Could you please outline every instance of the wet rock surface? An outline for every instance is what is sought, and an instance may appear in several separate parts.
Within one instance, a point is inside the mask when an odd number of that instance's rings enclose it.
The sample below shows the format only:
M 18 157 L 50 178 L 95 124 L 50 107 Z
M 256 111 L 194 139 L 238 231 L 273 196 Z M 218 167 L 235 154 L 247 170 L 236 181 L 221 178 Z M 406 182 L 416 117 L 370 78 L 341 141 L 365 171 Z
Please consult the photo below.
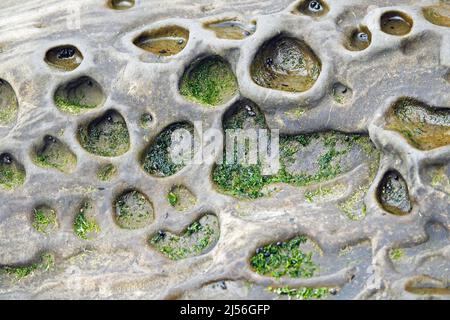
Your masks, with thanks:
M 0 91 L 0 299 L 70 298 L 75 299 L 236 299 L 449 299 L 450 160 L 449 119 L 450 30 L 447 1 L 429 0 L 272 1 L 102 1 L 86 0 L 65 6 L 55 0 L 45 2 L 4 0 L 0 5 L 0 51 L 2 69 Z M 249 168 L 211 163 L 172 163 L 167 155 L 172 131 L 180 127 L 198 134 L 197 120 L 202 122 L 203 129 L 280 129 L 281 169 L 276 174 L 265 175 L 257 165 Z

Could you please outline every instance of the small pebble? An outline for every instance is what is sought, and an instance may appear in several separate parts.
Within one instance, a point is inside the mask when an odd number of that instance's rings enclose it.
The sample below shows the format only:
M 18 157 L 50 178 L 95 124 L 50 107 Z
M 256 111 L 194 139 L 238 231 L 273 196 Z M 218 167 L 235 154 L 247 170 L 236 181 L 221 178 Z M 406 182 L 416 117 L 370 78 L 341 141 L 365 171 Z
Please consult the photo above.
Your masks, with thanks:
M 329 293 L 332 295 L 336 295 L 337 293 L 337 289 L 335 288 L 331 288 L 330 290 L 329 288 Z
M 6 154 L 3 154 L 1 157 L 1 162 L 5 164 L 10 164 L 12 163 L 12 159 L 10 155 Z
M 73 57 L 75 54 L 75 49 L 67 47 L 68 48 L 63 48 L 58 51 L 57 56 L 58 59 L 67 59 Z
M 357 34 L 357 39 L 360 41 L 364 42 L 368 42 L 369 40 L 368 34 L 364 33 L 365 32 L 361 32 Z
M 162 239 L 163 238 L 167 235 L 166 234 L 163 230 L 159 230 L 158 233 L 158 237 L 159 235 Z
M 56 139 L 52 136 L 49 135 L 45 137 L 45 141 L 51 143 L 56 143 Z
M 311 1 L 309 4 L 308 9 L 312 12 L 319 12 L 323 10 L 323 8 L 319 1 Z

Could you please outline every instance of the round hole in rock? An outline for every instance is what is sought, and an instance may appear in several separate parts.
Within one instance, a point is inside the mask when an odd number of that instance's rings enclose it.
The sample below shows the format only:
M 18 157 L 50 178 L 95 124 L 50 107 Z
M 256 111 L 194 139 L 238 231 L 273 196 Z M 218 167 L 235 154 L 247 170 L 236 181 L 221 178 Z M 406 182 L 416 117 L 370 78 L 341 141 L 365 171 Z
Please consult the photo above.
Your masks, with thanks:
M 96 237 L 100 232 L 100 227 L 95 217 L 95 209 L 92 203 L 88 200 L 84 200 L 79 207 L 73 223 L 73 228 L 74 232 L 80 239 L 85 240 L 90 240 Z
M 118 171 L 116 167 L 113 164 L 109 163 L 100 166 L 97 171 L 97 177 L 100 181 L 104 181 L 104 182 L 112 180 L 115 176 L 117 176 Z
M 11 190 L 16 188 L 21 185 L 25 182 L 26 174 L 24 167 L 9 153 L 2 153 L 0 156 L 0 187 L 3 187 L 4 189 Z
M 242 22 L 238 20 L 231 19 L 229 20 L 223 20 L 209 23 L 205 24 L 205 28 L 214 31 L 217 37 L 221 39 L 226 39 L 241 40 L 251 35 L 255 32 L 256 28 L 255 24 L 249 24 L 247 25 Z
M 402 36 L 408 34 L 411 30 L 413 26 L 413 20 L 409 16 L 402 12 L 398 11 L 388 11 L 383 14 L 380 19 L 380 23 L 381 29 L 385 33 L 397 36 Z
M 314 84 L 320 75 L 321 69 L 321 63 L 319 59 L 307 44 L 297 39 L 283 35 L 279 35 L 263 44 L 257 53 L 252 63 L 250 68 L 252 79 L 260 86 L 273 89 L 291 92 L 303 92 L 309 90 Z
M 345 42 L 344 44 L 345 48 L 351 51 L 360 51 L 364 50 L 370 46 L 372 36 L 370 31 L 367 27 L 363 26 L 360 27 L 355 29 L 354 29 L 349 32 Z
M 46 52 L 45 59 L 46 63 L 53 67 L 67 71 L 71 71 L 75 69 L 80 65 L 83 60 L 83 56 L 79 50 L 75 47 L 71 45 L 62 45 L 64 46 L 59 46 L 51 49 Z
M 186 70 L 179 83 L 180 94 L 192 101 L 209 106 L 217 106 L 228 102 L 238 92 L 238 83 L 229 63 L 219 56 L 211 56 L 194 61 Z
M 76 168 L 77 160 L 75 155 L 66 144 L 62 142 L 58 139 L 50 135 L 46 135 L 42 140 L 42 142 L 36 146 L 33 154 L 32 155 L 33 162 L 37 165 L 44 168 L 53 168 L 65 173 L 71 173 Z
M 43 234 L 47 234 L 56 229 L 58 225 L 56 211 L 50 207 L 46 205 L 41 205 L 33 209 L 32 220 L 32 225 L 35 230 Z
M 87 76 L 83 76 L 67 82 L 59 86 L 55 92 L 54 97 L 54 101 L 56 105 L 61 111 L 72 114 L 80 114 L 89 111 L 89 110 L 100 106 L 104 103 L 105 97 L 101 86 L 93 79 Z
M 117 10 L 124 10 L 132 8 L 135 4 L 135 0 L 108 0 L 108 4 L 107 2 L 109 8 Z
M 121 114 L 114 110 L 108 110 L 101 116 L 93 120 L 88 124 L 79 126 L 78 131 L 78 139 L 82 147 L 89 152 L 93 154 L 105 157 L 114 157 L 119 156 L 127 152 L 130 146 L 130 139 L 128 129 L 125 121 Z
M 344 104 L 351 100 L 353 93 L 352 89 L 349 88 L 343 84 L 339 82 L 333 85 L 332 90 L 333 97 L 336 102 L 340 104 Z
M 133 44 L 142 49 L 152 53 L 158 56 L 170 56 L 175 55 L 181 52 L 186 46 L 189 39 L 189 32 L 188 30 L 178 26 L 170 26 L 144 32 L 136 38 L 133 42 Z
M 329 7 L 325 1 L 319 0 L 304 0 L 298 5 L 297 9 L 299 13 L 310 16 L 314 17 L 318 17 L 326 15 L 329 11 Z
M 194 128 L 192 124 L 185 122 L 179 122 L 171 125 L 165 128 L 150 144 L 143 153 L 141 160 L 142 167 L 148 174 L 160 177 L 167 177 L 175 174 L 187 165 L 193 156 L 193 148 Z M 189 137 L 188 141 L 182 139 L 181 143 L 185 143 L 180 150 L 182 153 L 180 157 L 173 158 L 171 151 L 177 150 L 175 146 L 182 146 L 181 144 L 173 143 L 172 138 L 176 136 L 175 132 L 180 133 L 180 136 Z M 174 155 L 179 155 L 178 153 Z
M 390 130 L 400 133 L 412 146 L 421 150 L 429 150 L 449 145 L 450 143 L 450 136 L 448 132 L 450 125 L 450 112 L 448 108 L 430 106 L 420 101 L 408 97 L 404 97 L 397 100 L 390 109 L 385 117 L 386 121 L 385 127 Z
M 16 119 L 18 111 L 18 102 L 16 94 L 14 90 L 10 84 L 6 81 L 0 78 L 0 126 L 6 126 L 11 125 L 14 120 Z
M 149 113 L 143 113 L 140 118 L 140 126 L 145 129 L 149 128 L 153 122 L 153 116 Z
M 400 216 L 407 215 L 412 209 L 412 207 L 406 182 L 399 172 L 395 170 L 391 170 L 386 173 L 383 177 L 377 189 L 377 193 L 378 199 L 383 208 L 390 213 L 396 215 Z
M 152 204 L 145 195 L 135 190 L 126 191 L 117 198 L 114 205 L 114 217 L 116 222 L 121 228 L 128 229 L 140 229 L 152 223 L 154 219 L 154 210 Z
M 212 214 L 205 214 L 203 217 L 189 225 L 181 235 L 172 234 L 168 231 L 161 230 L 149 238 L 148 242 L 150 246 L 154 248 L 172 260 L 179 260 L 205 254 L 214 248 L 220 236 L 220 230 L 219 221 L 216 215 Z
M 438 4 L 429 6 L 422 8 L 422 12 L 425 18 L 431 23 L 440 26 L 446 27 L 450 27 L 450 3 L 440 3 Z
M 195 195 L 186 187 L 182 185 L 176 185 L 171 188 L 167 196 L 169 204 L 173 207 L 178 211 L 185 211 L 190 209 L 196 204 L 197 200 Z

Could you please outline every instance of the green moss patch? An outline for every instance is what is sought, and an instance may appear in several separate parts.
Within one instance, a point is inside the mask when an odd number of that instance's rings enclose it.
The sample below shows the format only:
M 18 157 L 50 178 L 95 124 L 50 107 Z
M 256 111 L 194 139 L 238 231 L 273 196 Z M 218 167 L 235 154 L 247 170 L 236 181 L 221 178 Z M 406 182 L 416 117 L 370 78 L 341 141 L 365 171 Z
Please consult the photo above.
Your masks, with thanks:
M 50 253 L 45 253 L 41 255 L 39 262 L 33 263 L 27 265 L 13 266 L 0 266 L 0 274 L 4 274 L 8 275 L 12 277 L 16 280 L 21 280 L 30 276 L 38 272 L 45 272 L 50 270 L 54 267 L 55 261 L 54 255 Z
M 54 101 L 59 110 L 64 112 L 77 115 L 88 111 L 102 105 L 105 99 L 103 91 L 100 85 L 96 81 L 91 78 L 86 76 L 81 77 L 73 80 L 59 86 L 54 95 Z
M 214 168 L 212 178 L 220 191 L 234 196 L 254 199 L 264 196 L 262 191 L 265 186 L 275 183 L 288 183 L 299 187 L 328 181 L 350 171 L 360 164 L 353 160 L 359 157 L 364 161 L 378 163 L 377 151 L 366 136 L 353 135 L 336 132 L 321 133 L 280 137 L 280 163 L 281 167 L 277 174 L 268 176 L 262 174 L 261 164 L 251 165 L 240 164 L 236 162 L 229 164 L 225 161 Z M 368 153 L 360 144 L 371 146 Z
M 215 106 L 223 104 L 232 98 L 236 93 L 238 89 L 238 86 L 236 78 L 228 62 L 218 56 L 212 56 L 194 62 L 185 72 L 180 83 L 180 93 L 190 100 L 209 106 Z
M 149 239 L 149 244 L 167 257 L 173 260 L 178 260 L 200 255 L 206 253 L 214 247 L 218 240 L 220 231 L 219 228 L 219 222 L 216 216 L 211 214 L 207 214 L 197 221 L 193 223 L 186 229 L 182 235 L 175 235 L 165 231 L 160 231 Z
M 18 108 L 18 102 L 17 97 L 14 90 L 9 83 L 4 80 L 0 79 L 0 126 L 7 126 L 11 124 L 17 116 Z
M 309 278 L 313 276 L 318 269 L 312 258 L 314 253 L 311 249 L 309 252 L 305 252 L 301 247 L 306 245 L 310 240 L 304 236 L 298 236 L 286 242 L 280 242 L 267 245 L 261 248 L 258 248 L 256 253 L 250 260 L 251 266 L 256 273 L 263 275 L 278 278 L 285 276 L 296 278 Z
M 399 248 L 394 248 L 389 251 L 389 256 L 392 261 L 397 261 L 402 259 L 403 258 L 405 254 L 403 249 Z
M 76 167 L 77 159 L 74 153 L 70 150 L 68 146 L 53 136 L 48 135 L 43 138 L 43 142 L 39 145 L 36 148 L 32 158 L 35 164 L 41 167 L 46 168 L 53 168 L 65 173 L 69 173 L 73 171 Z
M 325 182 L 333 179 L 354 169 L 362 163 L 367 163 L 371 173 L 377 171 L 379 160 L 379 153 L 368 137 L 363 135 L 342 133 L 333 131 L 289 136 L 280 136 L 279 142 L 280 168 L 276 174 L 264 175 L 261 161 L 254 164 L 250 164 L 238 158 L 239 153 L 237 148 L 232 149 L 234 162 L 227 158 L 227 145 L 235 138 L 240 139 L 239 143 L 245 143 L 245 157 L 248 152 L 249 141 L 241 134 L 237 134 L 233 137 L 227 133 L 238 132 L 229 130 L 250 129 L 268 129 L 263 112 L 255 104 L 247 99 L 239 101 L 225 113 L 223 121 L 223 129 L 227 134 L 224 149 L 224 161 L 213 168 L 212 179 L 219 191 L 236 197 L 252 199 L 264 196 L 265 187 L 277 183 L 287 183 L 300 187 Z M 258 157 L 261 160 L 261 152 Z
M 33 226 L 35 230 L 43 234 L 47 234 L 53 230 L 57 228 L 57 216 L 56 211 L 51 208 L 47 206 L 43 205 L 38 207 L 33 210 L 32 220 L 33 220 L 32 226 Z
M 278 288 L 273 288 L 269 287 L 268 289 L 273 292 L 281 296 L 287 296 L 291 299 L 304 300 L 315 300 L 322 299 L 328 296 L 329 292 L 329 288 L 305 288 L 307 287 L 299 288 L 292 288 L 288 287 Z
M 184 129 L 191 133 L 192 137 L 194 136 L 194 129 L 192 125 L 185 122 L 170 125 L 160 133 L 145 151 L 141 161 L 143 168 L 148 174 L 160 177 L 172 176 L 184 167 L 186 163 L 174 163 L 171 158 L 170 149 L 172 145 L 172 133 L 179 129 Z
M 7 153 L 0 154 L 0 186 L 7 190 L 11 190 L 16 188 L 20 186 L 25 182 L 26 174 L 25 170 L 21 164 L 17 162 L 11 154 Z
M 146 196 L 136 190 L 132 190 L 124 193 L 118 197 L 115 203 L 115 220 L 118 225 L 122 228 L 127 229 L 137 229 L 142 228 L 150 224 L 154 219 L 154 212 L 152 203 L 148 200 Z
M 178 186 L 173 186 L 167 196 L 168 201 L 170 205 L 179 211 L 184 211 L 189 209 L 195 205 L 197 200 L 191 191 L 186 187 L 182 185 L 176 185 Z
M 130 146 L 130 138 L 126 123 L 122 116 L 117 111 L 109 110 L 102 116 L 93 120 L 92 122 L 87 125 L 80 126 L 78 130 L 78 136 L 81 146 L 89 152 L 96 155 L 107 157 L 114 157 L 119 156 L 127 152 Z
M 97 222 L 93 217 L 94 211 L 92 204 L 88 202 L 84 202 L 81 206 L 74 220 L 73 229 L 74 227 L 74 232 L 80 239 L 87 240 L 91 240 L 96 233 L 97 235 L 100 231 L 100 228 Z
M 105 164 L 100 167 L 97 172 L 97 178 L 102 181 L 109 181 L 114 178 L 117 174 L 117 168 L 112 164 Z

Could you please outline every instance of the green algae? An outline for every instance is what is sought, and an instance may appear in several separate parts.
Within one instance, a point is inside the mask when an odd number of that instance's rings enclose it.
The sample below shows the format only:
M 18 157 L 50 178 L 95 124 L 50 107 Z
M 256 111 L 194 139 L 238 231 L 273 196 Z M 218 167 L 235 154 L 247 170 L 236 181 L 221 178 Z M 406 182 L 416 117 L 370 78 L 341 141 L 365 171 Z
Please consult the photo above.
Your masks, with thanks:
M 121 228 L 128 229 L 140 229 L 150 224 L 154 219 L 154 211 L 152 203 L 147 198 L 145 195 L 135 190 L 127 191 L 118 197 L 115 203 L 115 213 L 114 217 L 116 222 Z
M 40 257 L 40 261 L 26 265 L 10 266 L 0 266 L 0 274 L 4 274 L 8 275 L 12 277 L 18 281 L 26 278 L 38 272 L 46 272 L 54 268 L 55 262 L 55 258 L 53 254 L 49 253 L 43 253 Z
M 127 152 L 130 147 L 130 139 L 128 129 L 124 119 L 116 110 L 109 110 L 102 116 L 95 119 L 87 125 L 81 125 L 78 130 L 78 137 L 81 145 L 84 149 L 93 154 L 105 157 L 117 157 Z
M 33 219 L 32 225 L 35 230 L 41 233 L 46 235 L 48 234 L 57 227 L 57 216 L 56 211 L 51 208 L 47 206 L 43 205 L 38 207 L 33 210 L 32 221 Z
M 99 180 L 104 181 L 104 182 L 109 181 L 114 178 L 117 174 L 117 169 L 113 164 L 109 163 L 109 164 L 102 165 L 98 170 L 96 175 Z
M 173 162 L 171 158 L 170 149 L 172 145 L 172 134 L 177 130 L 182 129 L 186 130 L 193 135 L 194 129 L 192 125 L 186 122 L 171 124 L 161 132 L 144 152 L 141 161 L 143 168 L 148 174 L 160 177 L 165 177 L 173 175 L 185 167 L 186 163 L 182 162 L 178 163 Z
M 0 154 L 0 186 L 8 190 L 12 190 L 24 184 L 26 178 L 26 174 L 25 170 L 22 165 L 15 160 L 13 156 L 7 153 Z
M 238 89 L 237 81 L 229 63 L 219 56 L 211 56 L 199 60 L 193 63 L 185 72 L 180 83 L 180 93 L 188 99 L 195 102 L 211 107 L 223 104 L 230 100 L 236 93 Z
M 179 260 L 204 254 L 214 247 L 218 240 L 220 231 L 217 217 L 211 214 L 207 214 L 197 221 L 196 221 L 189 225 L 182 235 L 176 235 L 166 231 L 160 231 L 149 239 L 149 245 L 153 247 L 171 260 Z
M 94 234 L 100 232 L 100 228 L 97 222 L 93 217 L 93 208 L 92 204 L 86 201 L 81 206 L 74 220 L 73 226 L 74 232 L 80 239 L 85 240 L 91 240 Z
M 48 135 L 43 138 L 42 144 L 38 145 L 35 150 L 34 154 L 32 156 L 33 162 L 37 165 L 44 168 L 51 168 L 56 169 L 64 173 L 68 173 L 72 172 L 75 168 L 77 163 L 77 159 L 75 155 L 69 148 L 66 144 L 62 142 L 58 139 L 52 136 Z

